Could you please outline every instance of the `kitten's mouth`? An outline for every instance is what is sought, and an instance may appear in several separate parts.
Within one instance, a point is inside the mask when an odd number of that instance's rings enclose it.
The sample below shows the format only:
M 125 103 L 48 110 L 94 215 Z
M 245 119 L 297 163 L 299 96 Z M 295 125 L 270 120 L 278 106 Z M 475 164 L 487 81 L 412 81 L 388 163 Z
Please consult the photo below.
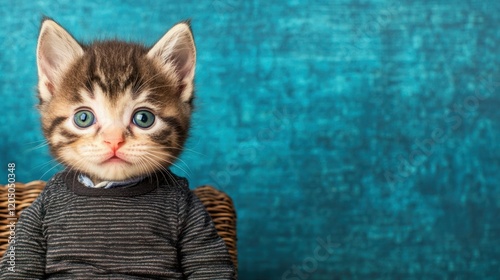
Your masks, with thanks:
M 130 164 L 131 163 L 127 161 L 115 155 L 109 158 L 102 162 L 105 163 L 126 163 Z

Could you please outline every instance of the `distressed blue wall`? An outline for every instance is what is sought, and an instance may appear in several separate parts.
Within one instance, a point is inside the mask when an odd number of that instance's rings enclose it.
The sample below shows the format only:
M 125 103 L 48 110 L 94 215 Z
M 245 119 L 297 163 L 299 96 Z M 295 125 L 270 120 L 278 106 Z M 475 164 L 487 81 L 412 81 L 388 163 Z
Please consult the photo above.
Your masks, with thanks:
M 6 182 L 7 163 L 16 162 L 17 181 L 48 179 L 55 171 L 46 147 L 36 148 L 42 139 L 35 103 L 34 86 L 36 82 L 35 47 L 39 24 L 42 14 L 52 16 L 82 40 L 114 36 L 152 43 L 177 21 L 191 17 L 198 48 L 196 116 L 192 136 L 180 163 L 193 186 L 210 182 L 233 196 L 239 215 L 239 253 L 241 279 L 498 279 L 500 272 L 500 72 L 500 1 L 405 1 L 387 0 L 285 1 L 279 2 L 222 0 L 202 1 L 109 1 L 100 5 L 87 0 L 56 1 L 8 1 L 0 5 L 0 107 L 1 117 L 0 182 Z M 330 251 L 323 250 L 321 244 L 328 244 Z

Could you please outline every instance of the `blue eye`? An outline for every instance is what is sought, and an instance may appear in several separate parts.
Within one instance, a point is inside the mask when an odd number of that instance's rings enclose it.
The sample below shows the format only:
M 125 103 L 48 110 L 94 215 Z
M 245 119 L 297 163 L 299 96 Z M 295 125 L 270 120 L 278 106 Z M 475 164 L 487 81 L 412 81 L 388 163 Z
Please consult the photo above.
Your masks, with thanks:
M 155 118 L 154 114 L 149 111 L 145 110 L 141 110 L 136 112 L 133 116 L 133 123 L 139 127 L 144 128 L 148 128 L 152 126 L 154 122 Z
M 85 128 L 89 127 L 95 123 L 95 118 L 92 112 L 88 110 L 80 110 L 82 111 L 78 111 L 74 116 L 74 122 L 77 126 L 81 128 Z

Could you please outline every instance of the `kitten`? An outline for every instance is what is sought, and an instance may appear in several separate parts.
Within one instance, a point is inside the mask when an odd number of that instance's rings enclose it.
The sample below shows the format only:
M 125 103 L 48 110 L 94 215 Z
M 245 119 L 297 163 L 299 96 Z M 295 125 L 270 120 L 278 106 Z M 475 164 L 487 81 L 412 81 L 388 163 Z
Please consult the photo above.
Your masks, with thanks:
M 196 60 L 196 51 L 190 25 L 184 22 L 173 26 L 151 49 L 139 44 L 116 41 L 99 41 L 86 45 L 78 43 L 70 34 L 54 21 L 47 19 L 42 22 L 36 53 L 39 77 L 38 90 L 43 131 L 53 155 L 68 168 L 53 177 L 30 207 L 24 209 L 16 226 L 15 245 L 10 246 L 0 264 L 0 279 L 235 279 L 235 271 L 224 241 L 219 237 L 212 221 L 203 205 L 189 189 L 187 180 L 171 173 L 168 168 L 181 152 L 189 130 L 193 96 L 193 83 Z
M 95 42 L 89 45 L 81 45 L 59 25 L 52 21 L 45 21 L 40 32 L 37 56 L 39 79 L 38 85 L 41 117 L 44 135 L 47 139 L 52 154 L 65 165 L 88 174 L 94 182 L 105 180 L 123 180 L 165 169 L 171 164 L 181 152 L 188 133 L 192 108 L 196 52 L 193 38 L 189 25 L 185 23 L 177 24 L 150 49 L 142 45 L 117 41 Z

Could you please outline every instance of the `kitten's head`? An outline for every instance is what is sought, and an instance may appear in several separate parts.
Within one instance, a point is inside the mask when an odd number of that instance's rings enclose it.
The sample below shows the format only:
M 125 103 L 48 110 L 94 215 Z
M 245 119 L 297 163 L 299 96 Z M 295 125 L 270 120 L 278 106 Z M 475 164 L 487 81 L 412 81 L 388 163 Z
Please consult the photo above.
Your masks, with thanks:
M 37 61 L 39 80 L 38 89 L 40 102 L 39 106 L 44 134 L 48 141 L 51 152 L 61 163 L 101 180 L 121 180 L 166 169 L 179 155 L 187 137 L 192 107 L 196 51 L 189 23 L 180 23 L 171 28 L 151 49 L 138 44 L 115 41 L 102 41 L 86 45 L 78 43 L 67 31 L 49 18 L 42 22 L 37 49 Z

